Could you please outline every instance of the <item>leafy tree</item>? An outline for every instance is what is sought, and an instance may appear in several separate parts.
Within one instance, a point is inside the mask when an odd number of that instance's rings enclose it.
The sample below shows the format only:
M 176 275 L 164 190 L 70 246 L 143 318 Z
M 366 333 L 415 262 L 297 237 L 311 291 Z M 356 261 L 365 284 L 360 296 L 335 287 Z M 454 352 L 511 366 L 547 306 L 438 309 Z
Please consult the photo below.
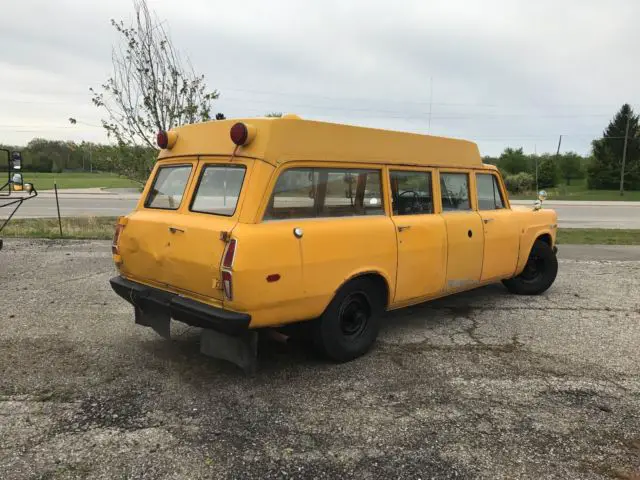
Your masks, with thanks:
M 531 161 L 524 153 L 522 148 L 515 149 L 508 147 L 503 152 L 498 159 L 498 165 L 500 169 L 511 174 L 522 172 L 531 172 Z
M 569 185 L 572 179 L 579 179 L 584 178 L 584 171 L 582 167 L 583 157 L 574 152 L 569 152 L 562 155 L 558 160 L 558 164 L 561 177 L 564 179 L 566 184 Z
M 170 129 L 178 125 L 210 120 L 212 116 L 212 102 L 220 96 L 217 91 L 208 89 L 203 75 L 196 74 L 190 64 L 185 65 L 163 25 L 149 9 L 146 0 L 134 0 L 135 20 L 131 26 L 126 26 L 123 21 L 110 20 L 112 25 L 120 36 L 121 43 L 112 53 L 113 73 L 102 86 L 101 91 L 91 90 L 93 103 L 107 114 L 107 118 L 101 121 L 110 138 L 114 138 L 120 146 L 144 146 L 152 149 L 156 148 L 156 135 L 158 131 Z M 134 165 L 126 166 L 122 172 L 139 179 L 145 179 L 154 162 L 145 152 L 142 157 L 135 159 Z M 122 151 L 123 158 L 138 150 L 134 149 Z
M 272 118 L 280 118 L 284 115 L 283 114 L 282 112 L 270 112 L 265 114 L 265 117 Z
M 557 163 L 556 164 L 557 159 L 553 156 L 547 154 L 540 156 L 540 161 L 538 169 L 538 186 L 541 188 L 550 188 L 556 186 L 558 182 L 559 173 Z
M 589 188 L 598 189 L 616 189 L 620 187 L 625 134 L 628 120 L 629 127 L 624 180 L 623 188 L 631 190 L 640 189 L 640 139 L 639 116 L 635 115 L 630 105 L 624 104 L 611 121 L 603 133 L 602 138 L 593 141 L 593 160 L 588 170 L 588 182 Z

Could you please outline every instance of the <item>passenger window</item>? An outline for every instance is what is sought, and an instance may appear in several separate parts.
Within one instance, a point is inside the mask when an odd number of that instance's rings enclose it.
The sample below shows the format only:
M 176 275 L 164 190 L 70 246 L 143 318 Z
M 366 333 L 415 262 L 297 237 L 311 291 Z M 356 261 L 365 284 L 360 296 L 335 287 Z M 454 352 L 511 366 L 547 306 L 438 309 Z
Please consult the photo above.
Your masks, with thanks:
M 191 207 L 193 212 L 207 213 L 226 216 L 232 216 L 235 212 L 243 183 L 246 167 L 242 165 L 206 165 L 203 170 Z
M 277 180 L 264 220 L 299 218 L 334 217 L 369 215 L 384 215 L 384 208 L 382 200 L 381 175 L 379 170 L 315 168 L 291 168 L 282 173 Z
M 393 215 L 430 214 L 434 212 L 433 205 L 431 174 L 430 172 L 413 171 L 391 171 L 390 174 L 392 197 Z
M 151 189 L 145 202 L 145 207 L 150 208 L 174 210 L 178 209 L 181 203 L 188 180 L 192 169 L 191 165 L 182 165 L 178 166 L 169 166 L 159 168 L 155 179 Z
M 502 198 L 500 187 L 496 176 L 491 174 L 476 174 L 476 178 L 478 199 L 478 210 L 487 210 L 504 209 L 504 202 Z
M 469 211 L 471 208 L 469 197 L 469 176 L 465 173 L 441 173 L 440 178 L 442 205 L 443 212 L 452 211 Z

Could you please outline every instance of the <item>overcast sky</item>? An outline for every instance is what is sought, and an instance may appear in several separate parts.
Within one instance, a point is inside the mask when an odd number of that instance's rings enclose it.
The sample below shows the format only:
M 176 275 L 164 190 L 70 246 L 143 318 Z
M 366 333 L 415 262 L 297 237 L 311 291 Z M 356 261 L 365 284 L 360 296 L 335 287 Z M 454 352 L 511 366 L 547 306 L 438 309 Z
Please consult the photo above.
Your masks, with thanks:
M 222 95 L 214 108 L 229 117 L 257 116 L 271 111 L 294 112 L 306 118 L 464 138 L 477 141 L 483 154 L 498 154 L 505 146 L 524 147 L 527 152 L 555 151 L 560 133 L 564 135 L 562 149 L 588 153 L 591 139 L 599 135 L 624 101 L 640 108 L 640 1 L 636 0 L 415 0 L 411 1 L 285 0 L 281 1 L 149 0 L 150 5 L 169 28 L 175 45 Z M 69 0 L 0 0 L 3 14 L 0 35 L 0 143 L 25 144 L 35 136 L 58 139 L 106 141 L 100 125 L 101 112 L 90 103 L 89 86 L 98 87 L 111 73 L 111 47 L 118 40 L 109 22 L 111 18 L 130 20 L 133 8 L 130 0 L 91 1 Z M 79 124 L 70 126 L 68 117 L 78 118 Z

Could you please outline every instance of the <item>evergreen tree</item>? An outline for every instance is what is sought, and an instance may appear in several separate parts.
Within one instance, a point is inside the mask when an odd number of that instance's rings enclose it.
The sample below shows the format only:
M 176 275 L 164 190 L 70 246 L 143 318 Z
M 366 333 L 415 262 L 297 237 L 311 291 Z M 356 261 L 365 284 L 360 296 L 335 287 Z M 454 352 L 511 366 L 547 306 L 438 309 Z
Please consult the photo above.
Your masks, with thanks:
M 593 160 L 588 170 L 588 184 L 590 189 L 619 189 L 620 183 L 621 171 L 627 121 L 629 122 L 629 127 L 624 182 L 624 188 L 630 190 L 640 190 L 640 135 L 639 118 L 633 111 L 629 104 L 624 104 L 603 133 L 603 137 L 593 141 Z

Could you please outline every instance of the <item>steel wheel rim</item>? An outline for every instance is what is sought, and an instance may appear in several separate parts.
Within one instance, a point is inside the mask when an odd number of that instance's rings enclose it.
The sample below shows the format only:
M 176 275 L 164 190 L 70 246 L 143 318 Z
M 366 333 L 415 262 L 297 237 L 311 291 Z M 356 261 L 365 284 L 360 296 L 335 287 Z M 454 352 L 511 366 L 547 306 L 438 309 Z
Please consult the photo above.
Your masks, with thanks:
M 521 275 L 522 279 L 529 282 L 533 282 L 543 275 L 545 267 L 545 262 L 543 258 L 539 256 L 535 255 L 530 255 L 524 270 Z
M 366 328 L 368 321 L 371 316 L 371 308 L 367 296 L 361 292 L 351 293 L 342 303 L 339 313 L 339 321 L 341 333 L 348 338 L 354 338 L 359 336 Z

